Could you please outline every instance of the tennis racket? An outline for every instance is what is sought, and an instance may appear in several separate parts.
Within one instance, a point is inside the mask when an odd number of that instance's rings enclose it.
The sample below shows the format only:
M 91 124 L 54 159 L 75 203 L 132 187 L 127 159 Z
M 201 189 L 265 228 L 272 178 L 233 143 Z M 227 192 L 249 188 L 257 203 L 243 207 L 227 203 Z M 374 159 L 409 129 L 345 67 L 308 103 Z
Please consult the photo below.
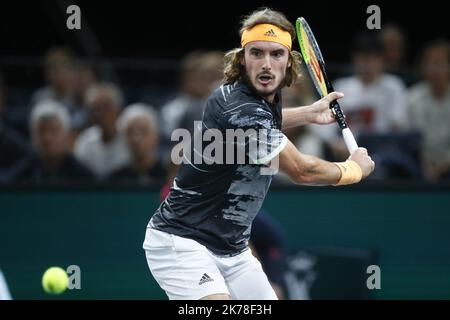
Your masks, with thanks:
M 299 42 L 300 50 L 307 68 L 308 72 L 317 91 L 322 98 L 329 93 L 334 91 L 333 87 L 328 79 L 325 69 L 325 62 L 315 38 L 308 24 L 304 18 L 301 17 L 297 19 L 296 24 L 297 37 Z M 330 107 L 340 128 L 342 129 L 342 134 L 349 153 L 352 154 L 358 147 L 355 139 L 351 131 L 348 126 L 341 108 L 338 102 L 335 100 L 330 103 Z

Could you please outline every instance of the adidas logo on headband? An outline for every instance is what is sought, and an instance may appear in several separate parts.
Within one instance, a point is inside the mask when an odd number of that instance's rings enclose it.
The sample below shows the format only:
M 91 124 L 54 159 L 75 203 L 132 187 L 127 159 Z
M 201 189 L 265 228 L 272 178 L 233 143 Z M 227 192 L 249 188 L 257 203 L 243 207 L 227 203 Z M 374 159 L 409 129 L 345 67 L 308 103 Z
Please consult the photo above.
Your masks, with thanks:
M 266 36 L 277 37 L 277 36 L 273 30 L 274 29 L 271 29 L 264 34 Z
M 285 46 L 290 50 L 292 46 L 292 40 L 291 36 L 289 32 L 275 25 L 271 24 L 258 24 L 252 28 L 244 30 L 241 36 L 241 46 L 244 47 L 248 43 L 254 41 L 269 41 L 278 43 Z

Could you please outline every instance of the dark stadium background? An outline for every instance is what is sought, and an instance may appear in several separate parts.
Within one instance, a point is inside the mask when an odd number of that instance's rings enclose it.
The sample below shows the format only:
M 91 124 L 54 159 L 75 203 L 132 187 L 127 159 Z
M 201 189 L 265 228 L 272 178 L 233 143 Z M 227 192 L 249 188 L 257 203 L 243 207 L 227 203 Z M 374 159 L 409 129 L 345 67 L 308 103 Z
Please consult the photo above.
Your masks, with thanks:
M 435 1 L 420 5 L 411 2 L 381 1 L 255 1 L 176 1 L 89 1 L 47 0 L 45 1 L 24 1 L 8 2 L 1 5 L 0 17 L 1 37 L 0 56 L 2 64 L 12 60 L 5 60 L 13 57 L 25 59 L 25 63 L 33 64 L 33 57 L 43 55 L 48 48 L 55 45 L 67 45 L 81 56 L 140 59 L 157 59 L 160 63 L 158 68 L 171 70 L 173 59 L 178 59 L 190 51 L 200 49 L 216 49 L 224 51 L 239 45 L 238 26 L 241 17 L 262 6 L 266 6 L 283 11 L 292 22 L 299 15 L 307 18 L 318 40 L 327 62 L 331 63 L 348 61 L 352 36 L 355 32 L 366 30 L 366 21 L 369 15 L 365 11 L 370 4 L 380 5 L 382 24 L 394 22 L 402 27 L 409 37 L 409 60 L 412 62 L 425 42 L 449 34 L 447 14 L 441 2 Z M 72 3 L 80 6 L 82 14 L 82 29 L 88 27 L 90 33 L 94 35 L 94 39 L 82 40 L 81 32 L 68 30 L 65 26 L 67 15 L 64 9 Z M 33 83 L 40 80 L 37 74 L 17 75 L 11 67 L 5 71 L 11 83 L 27 81 Z M 171 81 L 164 72 L 159 72 L 157 79 L 145 79 L 158 81 L 162 80 Z M 83 41 L 92 41 L 97 48 L 87 48 Z

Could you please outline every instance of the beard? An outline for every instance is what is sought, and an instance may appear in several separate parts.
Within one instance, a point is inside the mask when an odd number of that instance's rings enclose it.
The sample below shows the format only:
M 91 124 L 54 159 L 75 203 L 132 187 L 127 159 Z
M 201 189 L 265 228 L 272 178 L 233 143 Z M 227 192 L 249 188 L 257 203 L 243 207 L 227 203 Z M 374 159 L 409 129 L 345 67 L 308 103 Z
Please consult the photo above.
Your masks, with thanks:
M 249 75 L 245 74 L 244 79 L 244 80 L 252 89 L 255 92 L 260 96 L 266 100 L 267 100 L 267 98 L 273 95 L 285 86 L 285 82 L 284 80 L 279 83 L 274 89 L 270 90 L 263 90 L 265 91 L 260 90 L 256 87 L 248 76 Z

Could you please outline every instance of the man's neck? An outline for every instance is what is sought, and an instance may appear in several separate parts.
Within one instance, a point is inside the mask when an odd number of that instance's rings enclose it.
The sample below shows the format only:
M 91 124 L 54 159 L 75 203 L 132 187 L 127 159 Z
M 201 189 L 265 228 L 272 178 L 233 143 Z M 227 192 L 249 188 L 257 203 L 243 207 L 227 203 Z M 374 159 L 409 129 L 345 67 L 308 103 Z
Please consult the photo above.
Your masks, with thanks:
M 276 93 L 274 93 L 269 96 L 263 98 L 269 103 L 272 104 L 274 104 L 274 100 L 275 100 Z

